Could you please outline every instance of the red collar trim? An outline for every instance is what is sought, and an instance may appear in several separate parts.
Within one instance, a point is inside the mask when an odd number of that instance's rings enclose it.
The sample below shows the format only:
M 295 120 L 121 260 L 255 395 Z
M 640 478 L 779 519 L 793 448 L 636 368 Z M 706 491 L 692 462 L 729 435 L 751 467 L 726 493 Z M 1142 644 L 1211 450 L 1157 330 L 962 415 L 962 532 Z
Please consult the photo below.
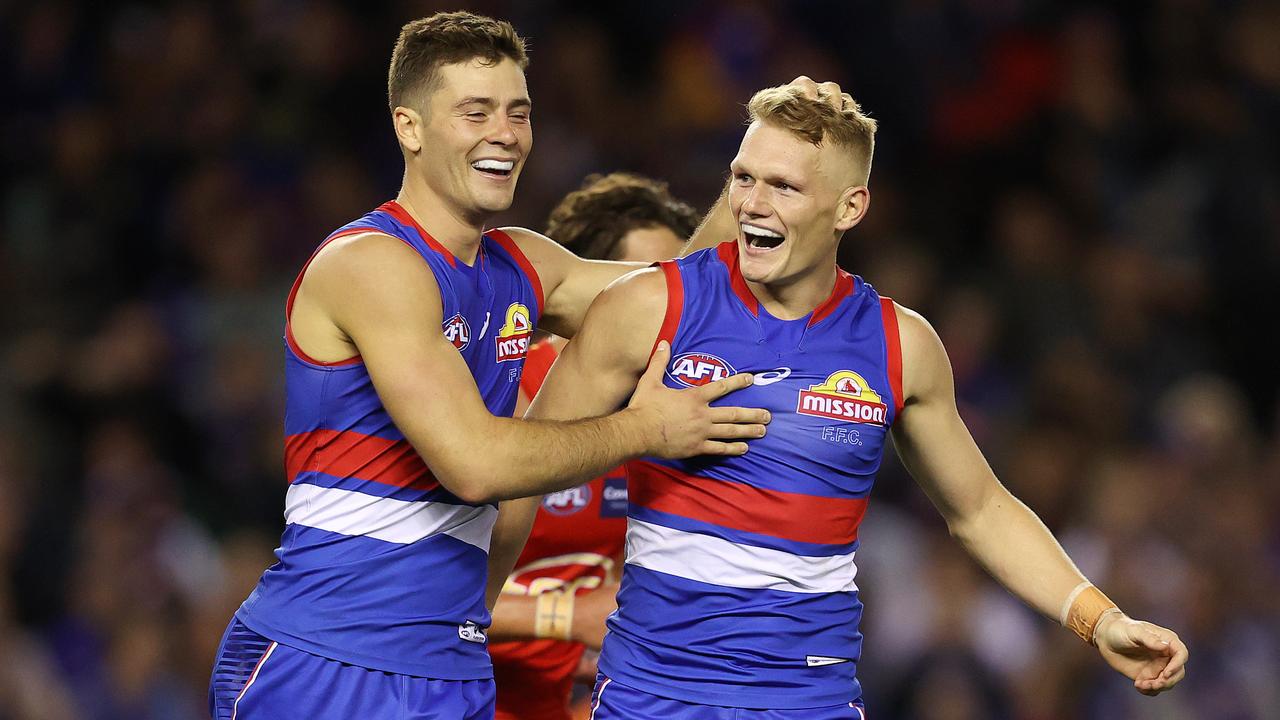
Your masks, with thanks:
M 740 271 L 737 240 L 722 243 L 716 247 L 716 253 L 728 269 L 732 290 L 748 310 L 755 316 L 759 316 L 759 302 L 750 289 Z M 837 278 L 831 293 L 811 314 L 807 326 L 812 326 L 832 314 L 844 299 L 853 294 L 856 284 L 853 276 L 837 266 Z
M 398 203 L 393 200 L 385 203 L 376 209 L 385 212 L 403 224 L 417 231 L 423 240 L 429 248 L 443 255 L 451 267 L 456 267 L 457 259 L 448 249 L 436 240 L 420 226 L 416 220 Z

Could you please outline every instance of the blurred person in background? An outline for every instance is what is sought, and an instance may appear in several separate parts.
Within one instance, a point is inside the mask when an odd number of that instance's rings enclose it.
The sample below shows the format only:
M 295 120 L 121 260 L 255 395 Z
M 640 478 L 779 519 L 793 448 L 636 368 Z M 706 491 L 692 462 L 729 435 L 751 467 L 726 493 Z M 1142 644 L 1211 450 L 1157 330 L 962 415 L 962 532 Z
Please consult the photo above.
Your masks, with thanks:
M 646 458 L 630 463 L 627 553 L 616 613 L 610 617 L 592 704 L 594 718 L 664 717 L 706 720 L 738 717 L 741 709 L 766 709 L 777 718 L 864 718 L 863 699 L 855 671 L 861 654 L 861 603 L 854 580 L 859 527 L 890 430 L 901 458 L 966 550 L 1021 601 L 1072 630 L 1146 696 L 1169 690 L 1184 678 L 1188 649 L 1170 630 L 1130 618 L 1083 576 L 1039 518 L 998 481 L 959 416 L 947 353 L 929 323 L 836 266 L 839 242 L 866 214 L 876 125 L 847 94 L 835 109 L 822 98 L 841 98 L 840 88 L 801 81 L 761 91 L 748 103 L 749 126 L 733 161 L 727 196 L 713 209 L 702 231 L 733 238 L 716 247 L 629 276 L 609 288 L 592 306 L 580 335 L 567 346 L 531 408 L 531 417 L 566 419 L 608 413 L 625 402 L 660 342 L 670 343 L 672 360 L 664 379 L 673 387 L 693 385 L 747 367 L 757 380 L 740 395 L 774 413 L 770 431 L 745 457 L 680 460 Z M 984 712 L 976 695 L 960 718 Z
M 493 623 L 488 632 L 497 688 L 497 718 L 501 720 L 568 720 L 575 676 L 594 681 L 595 661 L 605 630 L 605 618 L 614 610 L 626 525 L 626 475 L 621 466 L 580 485 L 543 497 L 531 533 L 493 611 Z M 696 228 L 700 217 L 692 207 L 672 196 L 665 183 L 627 173 L 588 176 L 581 188 L 568 194 L 551 212 L 545 233 L 582 258 L 650 263 L 675 257 Z M 523 415 L 566 340 L 552 336 L 530 347 L 515 414 Z
M 392 54 L 387 97 L 406 168 L 398 198 L 332 233 L 304 265 L 286 303 L 286 526 L 277 558 L 229 623 L 214 667 L 209 696 L 211 714 L 220 718 L 391 716 L 406 709 L 439 717 L 488 718 L 494 713 L 494 687 L 485 631 L 490 622 L 485 572 L 493 554 L 489 585 L 501 587 L 519 549 L 494 537 L 499 501 L 572 487 L 633 457 L 744 453 L 743 439 L 763 436 L 767 413 L 743 408 L 709 407 L 708 402 L 751 382 L 742 375 L 689 391 L 668 390 L 654 376 L 624 412 L 569 424 L 512 420 L 523 362 L 535 327 L 572 337 L 596 293 L 637 264 L 582 260 L 542 235 L 520 228 L 484 231 L 487 220 L 509 207 L 532 141 L 524 41 L 508 23 L 464 12 L 441 13 L 405 24 Z

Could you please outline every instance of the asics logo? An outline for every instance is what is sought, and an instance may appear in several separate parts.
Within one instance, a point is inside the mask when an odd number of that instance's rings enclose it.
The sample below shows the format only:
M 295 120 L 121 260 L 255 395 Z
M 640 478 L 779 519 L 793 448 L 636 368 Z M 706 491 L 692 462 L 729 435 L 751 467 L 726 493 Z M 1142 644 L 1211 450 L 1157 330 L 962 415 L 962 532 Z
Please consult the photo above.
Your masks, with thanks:
M 755 373 L 753 383 L 755 385 L 771 385 L 785 379 L 790 376 L 792 370 L 786 366 L 778 369 L 763 372 Z

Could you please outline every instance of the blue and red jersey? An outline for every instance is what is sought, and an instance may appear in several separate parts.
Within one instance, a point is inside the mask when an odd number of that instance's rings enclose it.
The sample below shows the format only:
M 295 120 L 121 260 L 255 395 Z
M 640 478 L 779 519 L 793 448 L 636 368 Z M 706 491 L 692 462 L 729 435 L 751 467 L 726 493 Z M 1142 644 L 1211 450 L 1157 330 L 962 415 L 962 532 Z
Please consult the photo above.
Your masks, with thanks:
M 767 435 L 741 457 L 704 457 L 678 461 L 644 458 L 628 465 L 628 536 L 618 612 L 610 618 L 599 669 L 609 678 L 651 694 L 707 705 L 779 709 L 830 706 L 858 700 L 862 693 L 855 675 L 863 638 L 858 630 L 862 609 L 855 580 L 859 530 L 890 427 L 901 408 L 901 361 L 894 305 L 859 278 L 839 270 L 832 294 L 807 317 L 791 321 L 775 318 L 757 301 L 739 272 L 737 243 L 729 242 L 661 266 L 667 280 L 668 306 L 660 336 L 671 342 L 672 354 L 664 382 L 674 388 L 701 385 L 737 372 L 755 373 L 755 384 L 716 403 L 765 408 L 773 414 Z
M 445 489 L 390 418 L 359 355 L 336 363 L 310 359 L 294 340 L 286 322 L 286 378 L 285 455 L 288 480 L 284 531 L 277 559 L 236 614 L 245 627 L 267 638 L 320 656 L 376 670 L 447 680 L 492 678 L 484 630 L 491 622 L 484 601 L 490 535 L 497 515 L 496 504 L 466 503 Z M 543 300 L 540 282 L 530 263 L 508 236 L 496 230 L 484 234 L 474 265 L 465 264 L 423 230 L 399 204 L 391 201 L 333 233 L 325 242 L 351 235 L 382 233 L 400 239 L 414 249 L 429 266 L 440 289 L 443 317 L 442 331 L 463 357 L 487 406 L 494 415 L 511 417 L 516 401 L 522 367 Z M 286 315 L 290 314 L 302 273 L 289 296 Z

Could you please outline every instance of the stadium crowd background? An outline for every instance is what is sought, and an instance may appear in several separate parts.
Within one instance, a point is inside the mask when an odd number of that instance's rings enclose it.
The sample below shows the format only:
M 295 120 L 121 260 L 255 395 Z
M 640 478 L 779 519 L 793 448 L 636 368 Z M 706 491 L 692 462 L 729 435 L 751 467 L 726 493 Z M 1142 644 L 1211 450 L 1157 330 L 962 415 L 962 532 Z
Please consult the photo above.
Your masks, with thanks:
M 1280 296 L 1280 4 L 1197 0 L 1067 6 L 1033 1 L 646 2 L 475 2 L 467 8 L 510 19 L 531 42 L 536 147 L 505 223 L 541 228 L 553 203 L 591 171 L 632 170 L 669 180 L 678 197 L 708 207 L 741 135 L 742 106 L 754 90 L 802 75 L 841 81 L 881 123 L 869 219 L 844 241 L 842 264 L 933 321 L 950 350 L 965 418 L 1004 481 L 1048 522 L 1086 572 L 1130 613 L 1176 629 L 1193 649 L 1188 679 L 1172 694 L 1143 699 L 1068 632 L 1027 612 L 974 567 L 893 457 L 887 457 L 862 534 L 859 581 L 867 606 L 862 677 L 875 720 L 1203 718 L 1244 720 L 1280 717 L 1280 366 L 1273 351 Z M 209 666 L 226 620 L 272 557 L 282 513 L 282 309 L 287 288 L 307 253 L 326 233 L 395 194 L 401 165 L 385 111 L 385 66 L 400 24 L 451 4 L 245 0 L 233 3 L 0 3 L 0 137 L 4 167 L 0 230 L 0 719 L 179 719 L 203 717 Z

